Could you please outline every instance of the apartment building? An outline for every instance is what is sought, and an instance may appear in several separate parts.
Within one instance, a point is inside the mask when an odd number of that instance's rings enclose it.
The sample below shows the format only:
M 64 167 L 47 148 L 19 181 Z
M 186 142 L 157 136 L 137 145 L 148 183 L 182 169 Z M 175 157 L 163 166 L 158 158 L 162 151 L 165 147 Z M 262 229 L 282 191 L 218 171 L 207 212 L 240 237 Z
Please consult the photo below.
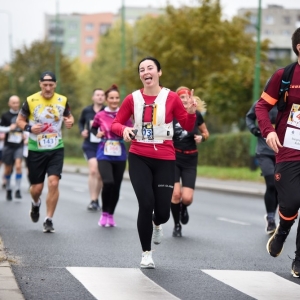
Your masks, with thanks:
M 62 48 L 62 52 L 66 55 L 72 58 L 79 57 L 83 63 L 90 64 L 95 58 L 97 54 L 97 45 L 101 38 L 109 29 L 113 24 L 115 22 L 121 18 L 121 7 L 117 14 L 110 13 L 80 14 L 59 14 L 57 19 L 57 15 L 45 15 L 45 35 L 47 39 L 54 43 L 59 43 Z M 138 19 L 146 15 L 156 16 L 165 12 L 161 9 L 150 7 L 126 7 L 124 8 L 125 12 L 125 21 L 130 24 L 134 24 Z
M 300 9 L 286 9 L 280 5 L 268 5 L 267 8 L 263 8 L 261 12 L 261 40 L 268 39 L 270 42 L 270 47 L 268 56 L 271 61 L 278 59 L 283 59 L 288 58 L 295 59 L 295 55 L 292 49 L 291 42 L 291 37 L 296 28 L 300 27 Z M 238 16 L 244 16 L 248 13 L 250 13 L 248 17 L 250 22 L 250 24 L 247 29 L 247 32 L 251 33 L 256 34 L 256 26 L 257 22 L 258 8 L 242 8 L 238 10 Z

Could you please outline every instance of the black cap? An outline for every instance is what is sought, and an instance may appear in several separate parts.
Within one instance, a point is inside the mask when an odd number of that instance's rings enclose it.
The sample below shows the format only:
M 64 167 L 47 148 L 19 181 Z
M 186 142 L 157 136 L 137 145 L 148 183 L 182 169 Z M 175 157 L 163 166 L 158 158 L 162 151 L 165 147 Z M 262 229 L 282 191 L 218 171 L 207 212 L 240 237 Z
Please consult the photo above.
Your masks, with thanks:
M 40 81 L 42 82 L 45 81 L 49 81 L 56 82 L 56 77 L 54 73 L 50 71 L 46 71 L 42 73 L 40 77 Z M 46 75 L 47 76 L 51 77 L 51 79 L 45 79 Z

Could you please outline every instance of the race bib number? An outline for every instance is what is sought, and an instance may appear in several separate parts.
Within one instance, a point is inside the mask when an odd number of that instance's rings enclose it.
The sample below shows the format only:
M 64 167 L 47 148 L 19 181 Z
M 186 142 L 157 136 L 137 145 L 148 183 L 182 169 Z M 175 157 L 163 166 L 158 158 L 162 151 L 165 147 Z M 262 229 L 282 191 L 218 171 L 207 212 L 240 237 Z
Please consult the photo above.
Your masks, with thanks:
M 18 144 L 22 142 L 22 133 L 20 132 L 9 132 L 8 139 L 7 141 L 11 143 L 13 143 Z
M 118 141 L 106 141 L 104 148 L 104 153 L 105 155 L 114 156 L 121 156 L 122 151 L 120 142 Z
M 288 118 L 287 124 L 300 128 L 300 105 L 298 104 L 293 104 Z
M 295 129 L 293 128 L 287 127 L 284 139 L 283 146 L 286 147 L 298 150 L 300 150 L 300 131 L 299 129 Z
M 142 128 L 142 132 L 143 138 L 148 140 L 152 140 L 154 139 L 153 132 L 153 125 L 150 123 L 143 125 Z
M 37 137 L 37 143 L 38 149 L 51 149 L 55 148 L 58 144 L 59 140 L 58 138 L 58 134 L 56 133 L 47 133 L 43 134 L 39 134 Z
M 96 136 L 91 132 L 90 133 L 90 142 L 93 143 L 99 143 L 101 140 L 101 138 L 99 138 Z M 91 120 L 90 123 L 90 128 L 92 128 L 93 120 Z

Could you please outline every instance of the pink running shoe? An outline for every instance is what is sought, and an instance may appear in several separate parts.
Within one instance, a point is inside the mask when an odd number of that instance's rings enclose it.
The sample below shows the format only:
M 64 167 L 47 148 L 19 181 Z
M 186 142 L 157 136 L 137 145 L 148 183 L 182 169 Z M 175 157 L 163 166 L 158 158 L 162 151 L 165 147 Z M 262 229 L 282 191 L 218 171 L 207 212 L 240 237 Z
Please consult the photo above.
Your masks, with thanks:
M 115 223 L 113 215 L 109 214 L 107 216 L 107 220 L 106 227 L 115 227 L 116 225 L 116 223 Z
M 108 213 L 104 212 L 103 211 L 98 222 L 98 225 L 104 227 L 107 225 L 108 219 Z

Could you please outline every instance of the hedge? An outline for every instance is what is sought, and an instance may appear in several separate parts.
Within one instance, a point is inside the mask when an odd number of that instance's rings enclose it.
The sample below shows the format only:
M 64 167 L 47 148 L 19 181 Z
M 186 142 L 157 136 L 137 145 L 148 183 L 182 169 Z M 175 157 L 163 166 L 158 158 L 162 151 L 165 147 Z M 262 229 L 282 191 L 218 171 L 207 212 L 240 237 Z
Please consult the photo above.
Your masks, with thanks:
M 198 159 L 199 165 L 215 166 L 230 167 L 249 167 L 250 157 L 249 153 L 250 143 L 250 132 L 240 132 L 239 133 L 219 134 L 211 135 L 207 141 L 198 145 L 199 153 L 199 157 Z M 65 149 L 65 155 L 69 157 L 83 157 L 82 146 L 82 139 L 67 138 L 64 139 Z

